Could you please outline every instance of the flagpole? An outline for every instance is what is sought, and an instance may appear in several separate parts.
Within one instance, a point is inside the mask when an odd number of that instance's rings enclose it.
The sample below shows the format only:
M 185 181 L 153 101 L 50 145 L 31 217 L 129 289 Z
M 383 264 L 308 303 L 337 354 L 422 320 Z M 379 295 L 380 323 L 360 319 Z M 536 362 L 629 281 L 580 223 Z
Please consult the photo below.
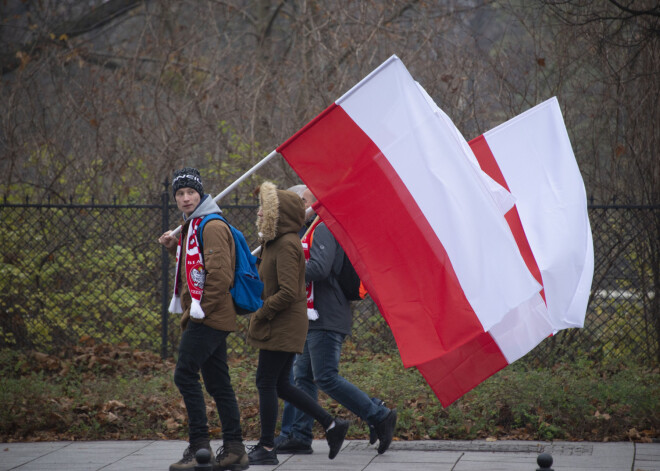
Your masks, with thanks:
M 235 189 L 238 185 L 264 165 L 270 160 L 277 155 L 279 155 L 277 151 L 274 150 L 259 162 L 256 164 L 230 185 L 212 200 L 217 203 L 219 201 L 229 193 Z M 176 237 L 182 229 L 182 225 L 180 225 L 172 231 L 171 230 L 170 237 Z
M 222 192 L 213 199 L 216 203 L 233 190 L 243 181 L 253 173 L 255 172 L 264 165 L 272 158 L 280 154 L 275 150 L 274 150 L 262 160 L 256 164 L 244 174 Z

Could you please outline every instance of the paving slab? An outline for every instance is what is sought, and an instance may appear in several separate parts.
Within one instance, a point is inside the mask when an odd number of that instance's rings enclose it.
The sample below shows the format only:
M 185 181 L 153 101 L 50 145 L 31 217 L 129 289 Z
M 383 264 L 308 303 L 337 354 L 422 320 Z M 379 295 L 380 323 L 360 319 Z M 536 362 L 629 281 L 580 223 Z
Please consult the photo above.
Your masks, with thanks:
M 643 443 L 635 445 L 635 458 L 633 471 L 660 471 L 660 444 L 654 443 L 653 444 L 647 443 Z
M 603 443 L 585 442 L 467 441 L 394 441 L 386 453 L 379 455 L 375 447 L 364 440 L 347 440 L 335 460 L 328 460 L 328 446 L 324 440 L 315 440 L 312 445 L 314 453 L 310 455 L 279 454 L 279 465 L 267 466 L 251 466 L 255 471 L 318 471 L 323 470 L 346 471 L 417 471 L 425 470 L 444 471 L 537 471 L 537 458 L 540 453 L 550 453 L 553 458 L 552 470 L 559 471 L 660 471 L 660 443 L 637 444 L 630 442 Z M 180 459 L 188 442 L 173 440 L 138 440 L 130 441 L 0 443 L 0 471 L 167 471 L 170 464 Z M 211 442 L 215 452 L 221 443 L 215 440 Z M 251 440 L 247 445 L 257 444 Z

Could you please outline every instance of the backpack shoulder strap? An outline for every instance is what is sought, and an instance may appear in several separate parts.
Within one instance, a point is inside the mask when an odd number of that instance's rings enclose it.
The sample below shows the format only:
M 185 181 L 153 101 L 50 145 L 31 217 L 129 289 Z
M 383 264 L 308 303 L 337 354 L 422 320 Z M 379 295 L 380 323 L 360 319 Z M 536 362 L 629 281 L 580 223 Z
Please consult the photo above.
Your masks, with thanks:
M 210 221 L 216 219 L 222 221 L 229 226 L 231 231 L 231 227 L 225 218 L 219 214 L 213 213 L 204 217 L 198 226 L 197 231 L 197 239 L 200 249 L 203 254 L 203 230 L 206 224 Z

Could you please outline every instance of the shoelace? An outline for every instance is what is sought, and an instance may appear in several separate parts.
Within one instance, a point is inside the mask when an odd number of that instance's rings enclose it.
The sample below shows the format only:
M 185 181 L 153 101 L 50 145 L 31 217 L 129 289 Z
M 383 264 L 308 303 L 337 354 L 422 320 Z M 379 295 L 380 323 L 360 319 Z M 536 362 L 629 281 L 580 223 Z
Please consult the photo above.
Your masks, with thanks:
M 182 460 L 180 461 L 187 462 L 192 461 L 194 458 L 194 454 L 192 451 L 190 446 L 188 446 L 185 451 L 184 451 Z

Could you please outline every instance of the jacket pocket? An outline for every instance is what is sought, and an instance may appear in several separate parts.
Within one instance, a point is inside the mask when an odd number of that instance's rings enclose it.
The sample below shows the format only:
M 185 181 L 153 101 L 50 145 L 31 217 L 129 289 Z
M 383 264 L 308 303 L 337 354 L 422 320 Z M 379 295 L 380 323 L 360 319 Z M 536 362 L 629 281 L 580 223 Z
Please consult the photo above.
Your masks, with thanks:
M 250 321 L 248 332 L 249 337 L 261 341 L 268 341 L 271 337 L 271 324 L 270 320 L 266 319 L 256 319 L 253 315 Z

